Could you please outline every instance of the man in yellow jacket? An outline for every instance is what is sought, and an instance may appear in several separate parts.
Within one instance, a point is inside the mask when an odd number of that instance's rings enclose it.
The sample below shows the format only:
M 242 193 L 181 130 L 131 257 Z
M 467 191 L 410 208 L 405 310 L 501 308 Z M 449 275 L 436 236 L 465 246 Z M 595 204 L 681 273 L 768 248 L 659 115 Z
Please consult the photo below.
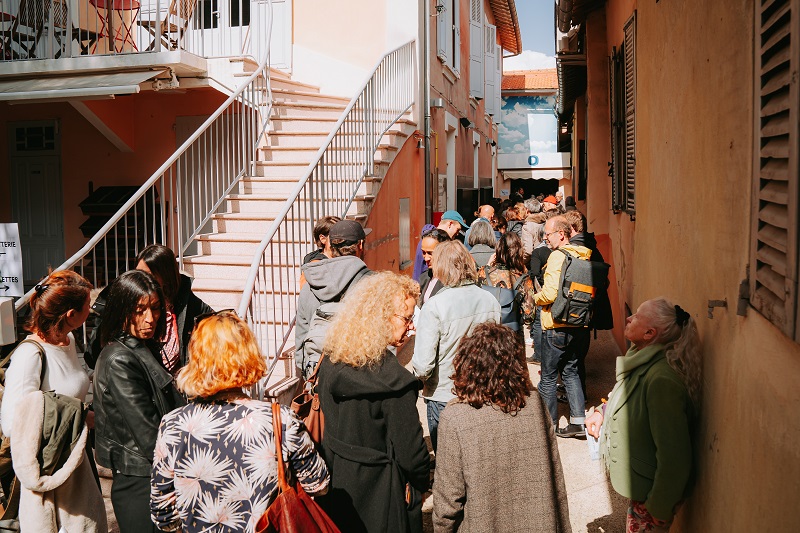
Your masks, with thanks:
M 560 290 L 560 282 L 562 269 L 567 253 L 577 258 L 588 260 L 592 250 L 583 246 L 570 244 L 571 226 L 562 215 L 548 219 L 545 225 L 545 239 L 548 245 L 553 251 L 548 258 L 544 275 L 544 283 L 541 291 L 534 295 L 535 304 L 541 307 L 542 339 L 541 368 L 541 378 L 538 388 L 556 428 L 556 435 L 562 437 L 574 437 L 584 434 L 585 408 L 585 400 L 578 372 L 579 356 L 588 350 L 590 336 L 588 328 L 554 322 L 550 309 Z M 569 424 L 563 428 L 558 428 L 558 414 L 556 392 L 556 383 L 560 371 L 565 386 L 570 409 Z

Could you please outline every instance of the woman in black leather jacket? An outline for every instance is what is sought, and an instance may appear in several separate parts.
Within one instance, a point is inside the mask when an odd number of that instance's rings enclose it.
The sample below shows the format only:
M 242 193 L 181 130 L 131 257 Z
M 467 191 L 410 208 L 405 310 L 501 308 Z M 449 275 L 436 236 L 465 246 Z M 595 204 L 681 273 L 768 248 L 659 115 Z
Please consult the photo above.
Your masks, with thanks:
M 161 289 L 152 276 L 142 271 L 135 270 L 124 273 L 112 284 L 103 318 L 101 341 L 103 348 L 97 361 L 94 398 L 97 462 L 113 471 L 111 500 L 121 533 L 139 533 L 157 530 L 150 519 L 150 478 L 156 438 L 161 418 L 183 402 L 173 387 L 173 377 L 161 365 L 158 345 L 152 340 L 163 338 L 165 326 L 165 302 Z
M 196 316 L 209 314 L 214 310 L 191 291 L 192 280 L 189 276 L 180 273 L 174 252 L 170 248 L 155 244 L 146 247 L 140 251 L 135 260 L 137 269 L 151 274 L 161 288 L 165 299 L 166 319 L 165 337 L 156 339 L 161 341 L 160 351 L 163 365 L 174 376 L 187 362 L 187 348 Z M 84 356 L 86 362 L 92 369 L 101 351 L 102 319 L 96 319 L 91 335 L 88 349 Z M 108 298 L 110 284 L 98 295 L 91 309 L 102 318 Z

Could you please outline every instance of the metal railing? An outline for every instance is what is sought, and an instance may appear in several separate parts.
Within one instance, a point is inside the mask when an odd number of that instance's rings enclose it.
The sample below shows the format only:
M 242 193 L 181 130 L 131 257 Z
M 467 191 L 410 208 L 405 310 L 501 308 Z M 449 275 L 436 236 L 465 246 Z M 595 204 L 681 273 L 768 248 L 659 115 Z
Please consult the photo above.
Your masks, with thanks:
M 271 31 L 272 9 L 271 0 L 102 0 L 0 0 L 0 61 L 20 61 L 36 59 L 55 59 L 85 56 L 116 55 L 181 50 L 206 58 L 248 56 L 259 61 L 267 52 L 269 41 L 260 37 Z
M 98 287 L 106 285 L 122 273 L 134 267 L 135 257 L 142 248 L 150 244 L 162 244 L 175 251 L 182 269 L 184 256 L 200 233 L 210 224 L 211 217 L 243 175 L 254 175 L 260 145 L 265 138 L 272 106 L 268 50 L 259 67 L 150 177 L 81 249 L 54 270 L 73 269 Z M 32 289 L 14 304 L 18 313 L 25 308 L 32 294 Z
M 320 217 L 328 215 L 346 216 L 366 178 L 373 174 L 375 153 L 381 139 L 393 124 L 409 110 L 414 101 L 415 75 L 415 42 L 411 41 L 388 53 L 378 62 L 358 93 L 350 102 L 304 174 L 291 193 L 260 243 L 251 266 L 238 312 L 250 325 L 259 341 L 262 353 L 270 359 L 272 369 L 289 340 L 296 316 L 302 258 L 313 246 L 313 226 Z

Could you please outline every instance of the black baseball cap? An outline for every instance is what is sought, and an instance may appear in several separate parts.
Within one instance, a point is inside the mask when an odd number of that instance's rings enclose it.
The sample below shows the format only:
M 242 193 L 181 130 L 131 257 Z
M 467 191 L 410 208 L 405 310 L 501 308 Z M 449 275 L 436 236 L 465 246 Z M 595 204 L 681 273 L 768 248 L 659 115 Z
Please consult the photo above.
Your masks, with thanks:
M 331 228 L 328 236 L 331 241 L 344 241 L 345 245 L 355 244 L 365 238 L 373 230 L 369 228 L 363 228 L 359 222 L 352 220 L 341 220 L 333 225 Z

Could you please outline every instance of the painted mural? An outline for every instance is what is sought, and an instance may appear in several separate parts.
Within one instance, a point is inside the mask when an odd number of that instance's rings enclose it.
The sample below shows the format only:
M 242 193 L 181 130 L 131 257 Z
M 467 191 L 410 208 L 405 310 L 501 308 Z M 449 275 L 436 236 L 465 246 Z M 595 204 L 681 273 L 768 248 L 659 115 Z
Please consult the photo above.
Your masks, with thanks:
M 498 169 L 520 169 L 550 167 L 561 167 L 562 156 L 557 150 L 557 138 L 558 124 L 555 112 L 556 96 L 535 96 L 508 96 L 502 98 L 501 122 L 498 126 L 499 146 Z

